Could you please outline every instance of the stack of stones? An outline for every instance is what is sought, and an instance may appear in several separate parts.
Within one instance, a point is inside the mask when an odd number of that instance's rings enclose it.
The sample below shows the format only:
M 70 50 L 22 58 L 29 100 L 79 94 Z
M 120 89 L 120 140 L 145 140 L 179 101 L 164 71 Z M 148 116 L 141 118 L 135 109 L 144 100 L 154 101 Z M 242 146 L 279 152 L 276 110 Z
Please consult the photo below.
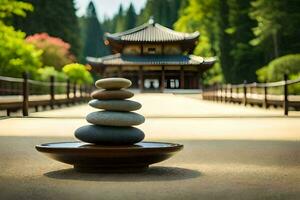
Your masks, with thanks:
M 102 110 L 90 113 L 86 116 L 86 120 L 93 125 L 88 125 L 78 128 L 75 132 L 75 137 L 84 142 L 105 145 L 130 145 L 142 141 L 145 136 L 142 130 L 131 126 L 140 125 L 146 120 L 143 116 L 131 111 L 135 111 L 141 108 L 141 104 L 127 99 L 133 97 L 134 94 L 126 89 L 131 86 L 131 81 L 123 78 L 107 78 L 98 80 L 95 84 L 100 90 L 94 91 L 91 95 L 93 99 L 89 103 L 90 106 L 97 109 L 101 109 Z

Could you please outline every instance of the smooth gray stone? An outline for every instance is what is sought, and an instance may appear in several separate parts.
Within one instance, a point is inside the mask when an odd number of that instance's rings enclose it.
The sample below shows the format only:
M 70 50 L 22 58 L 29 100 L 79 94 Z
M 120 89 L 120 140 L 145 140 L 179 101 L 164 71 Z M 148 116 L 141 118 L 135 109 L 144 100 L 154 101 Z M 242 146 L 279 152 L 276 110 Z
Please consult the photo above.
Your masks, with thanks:
M 115 127 L 107 126 L 91 125 L 87 125 L 79 128 L 75 131 L 75 137 L 80 140 L 84 142 L 107 145 L 130 144 L 138 143 L 144 139 L 145 135 L 140 129 L 132 127 Z
M 130 92 L 131 91 L 120 89 L 122 90 L 97 90 L 93 92 L 92 92 L 91 96 L 93 99 L 106 100 L 113 100 L 111 99 L 118 100 L 126 99 L 130 98 L 134 96 L 134 93 Z
M 130 126 L 139 125 L 143 123 L 144 123 L 145 119 L 142 115 L 132 112 L 123 112 L 105 111 L 98 111 L 90 113 L 86 116 L 86 120 L 90 123 L 97 125 L 116 126 Z
M 102 109 L 110 111 L 134 111 L 139 109 L 143 106 L 139 103 L 134 101 L 128 100 L 100 100 L 94 99 L 90 101 L 89 102 L 88 104 L 92 107 L 99 109 Z
M 109 90 L 118 90 L 123 88 L 127 88 L 131 86 L 132 82 L 130 80 L 123 78 L 104 78 L 106 79 L 101 79 L 96 81 L 95 85 L 97 88 L 101 88 Z

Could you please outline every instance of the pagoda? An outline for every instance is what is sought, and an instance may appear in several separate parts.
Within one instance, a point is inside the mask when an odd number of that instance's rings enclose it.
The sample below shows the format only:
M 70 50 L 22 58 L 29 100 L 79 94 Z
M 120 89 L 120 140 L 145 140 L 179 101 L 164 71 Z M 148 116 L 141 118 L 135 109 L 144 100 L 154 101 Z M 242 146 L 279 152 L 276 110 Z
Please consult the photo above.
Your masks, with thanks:
M 192 53 L 197 44 L 200 35 L 199 32 L 187 33 L 177 32 L 154 22 L 151 18 L 149 22 L 135 28 L 122 32 L 112 34 L 110 33 L 105 33 L 104 40 L 105 45 L 109 45 L 113 54 L 99 58 L 87 57 L 87 61 L 91 65 L 94 72 L 99 73 L 103 77 L 122 77 L 132 80 L 132 87 L 138 88 L 142 91 L 147 90 L 151 90 L 164 91 L 164 89 L 199 89 L 201 86 L 201 74 L 213 66 L 215 58 L 205 58 L 193 55 Z

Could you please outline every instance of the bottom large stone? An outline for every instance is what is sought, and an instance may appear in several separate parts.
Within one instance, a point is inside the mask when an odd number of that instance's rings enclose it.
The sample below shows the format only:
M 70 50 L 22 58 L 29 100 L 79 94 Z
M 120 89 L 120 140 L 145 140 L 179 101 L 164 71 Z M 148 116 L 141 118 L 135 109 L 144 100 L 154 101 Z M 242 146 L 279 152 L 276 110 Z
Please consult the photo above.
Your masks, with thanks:
M 105 145 L 124 145 L 137 143 L 143 140 L 145 136 L 144 133 L 140 129 L 132 127 L 115 127 L 107 126 L 91 125 L 87 125 L 77 129 L 75 132 L 75 137 L 84 142 Z

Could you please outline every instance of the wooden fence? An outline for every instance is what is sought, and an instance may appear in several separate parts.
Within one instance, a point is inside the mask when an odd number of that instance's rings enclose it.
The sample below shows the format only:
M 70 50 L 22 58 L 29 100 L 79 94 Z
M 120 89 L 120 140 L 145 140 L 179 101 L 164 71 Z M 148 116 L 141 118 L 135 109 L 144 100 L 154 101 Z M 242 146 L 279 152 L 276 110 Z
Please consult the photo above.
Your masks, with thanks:
M 229 84 L 225 85 L 216 85 L 212 87 L 203 90 L 203 100 L 209 100 L 223 102 L 237 103 L 245 105 L 256 105 L 267 108 L 271 106 L 276 107 L 283 107 L 284 111 L 284 115 L 288 116 L 289 109 L 300 110 L 300 95 L 289 95 L 289 86 L 295 84 L 300 83 L 300 78 L 293 80 L 288 80 L 286 75 L 284 75 L 284 79 L 283 81 L 267 83 L 248 83 L 248 85 L 246 80 L 243 84 L 233 85 Z M 269 90 L 274 90 L 274 88 L 282 88 L 281 94 L 269 94 Z M 281 90 L 277 90 L 277 92 Z
M 93 89 L 91 85 L 80 85 L 75 83 L 71 83 L 69 80 L 66 82 L 55 82 L 54 76 L 51 76 L 49 82 L 38 81 L 29 79 L 27 73 L 23 73 L 23 78 L 16 78 L 0 76 L 0 110 L 6 110 L 8 117 L 11 112 L 15 112 L 22 109 L 23 116 L 29 116 L 29 108 L 35 108 L 36 113 L 39 109 L 39 107 L 45 108 L 49 105 L 52 110 L 56 106 L 75 104 L 76 103 L 85 101 L 90 99 L 90 93 L 92 89 Z

